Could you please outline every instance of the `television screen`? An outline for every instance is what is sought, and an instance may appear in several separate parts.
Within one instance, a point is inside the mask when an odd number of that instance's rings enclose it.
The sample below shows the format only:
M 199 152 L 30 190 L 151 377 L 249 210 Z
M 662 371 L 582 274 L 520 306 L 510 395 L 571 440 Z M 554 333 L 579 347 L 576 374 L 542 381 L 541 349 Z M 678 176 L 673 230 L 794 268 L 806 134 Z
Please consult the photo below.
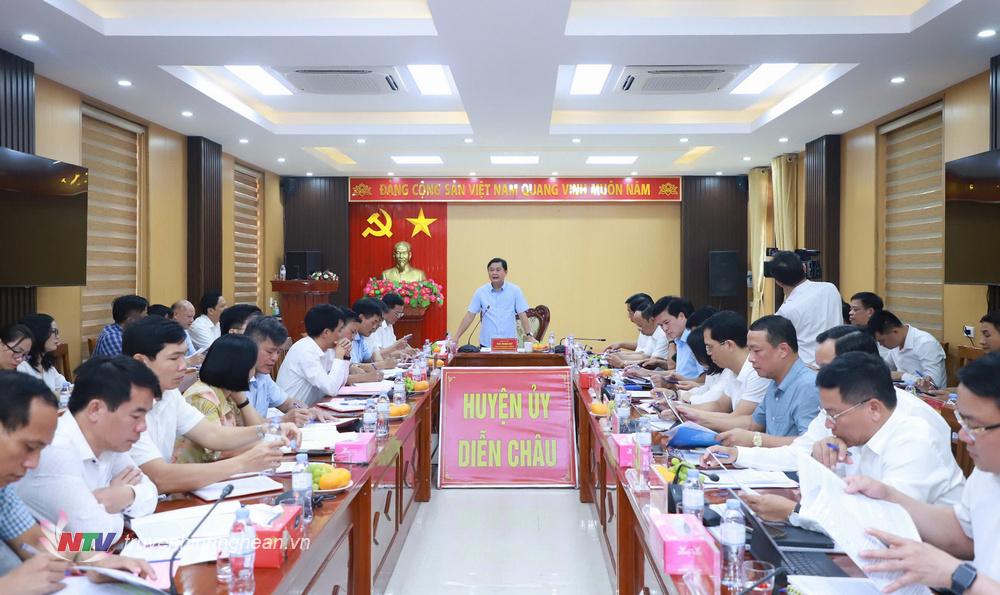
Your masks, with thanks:
M 1000 150 L 994 150 L 946 163 L 945 202 L 945 282 L 959 284 L 1000 284 L 1000 187 Z
M 0 286 L 74 286 L 86 284 L 88 169 L 0 147 L 0 207 L 4 250 L 3 264 L 0 268 Z

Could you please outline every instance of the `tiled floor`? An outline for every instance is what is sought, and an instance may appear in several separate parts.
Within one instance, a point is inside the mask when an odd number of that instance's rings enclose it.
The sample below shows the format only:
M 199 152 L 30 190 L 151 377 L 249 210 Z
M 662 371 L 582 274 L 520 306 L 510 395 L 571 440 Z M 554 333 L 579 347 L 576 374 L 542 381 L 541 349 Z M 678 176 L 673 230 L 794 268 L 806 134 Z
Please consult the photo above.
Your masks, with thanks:
M 523 489 L 491 490 L 434 490 L 431 502 L 421 505 L 387 590 L 387 595 L 608 595 L 612 589 L 598 540 L 599 528 L 592 514 L 585 505 L 579 503 L 576 491 L 559 489 Z

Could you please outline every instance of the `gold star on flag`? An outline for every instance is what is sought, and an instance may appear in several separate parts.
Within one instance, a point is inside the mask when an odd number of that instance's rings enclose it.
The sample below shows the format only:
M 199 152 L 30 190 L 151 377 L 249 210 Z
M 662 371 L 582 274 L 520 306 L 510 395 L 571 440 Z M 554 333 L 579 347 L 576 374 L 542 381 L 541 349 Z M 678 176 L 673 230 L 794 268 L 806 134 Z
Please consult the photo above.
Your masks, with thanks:
M 417 218 L 407 218 L 407 221 L 413 225 L 413 229 L 411 237 L 413 237 L 422 232 L 426 234 L 428 237 L 432 237 L 428 227 L 438 219 L 434 218 L 426 218 L 421 207 Z

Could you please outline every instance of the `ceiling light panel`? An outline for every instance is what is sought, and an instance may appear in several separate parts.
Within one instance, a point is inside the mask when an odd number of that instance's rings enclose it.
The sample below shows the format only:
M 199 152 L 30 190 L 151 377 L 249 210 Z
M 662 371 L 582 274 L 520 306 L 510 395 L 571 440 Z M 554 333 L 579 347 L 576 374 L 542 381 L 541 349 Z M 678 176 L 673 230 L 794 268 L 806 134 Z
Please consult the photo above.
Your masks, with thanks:
M 416 84 L 422 95 L 452 95 L 452 91 L 444 65 L 408 65 L 407 67 Z
M 391 158 L 393 162 L 399 165 L 439 165 L 444 163 L 440 156 L 392 156 Z
M 570 95 L 598 95 L 602 92 L 611 69 L 612 64 L 578 64 L 575 67 L 570 89 Z
M 798 63 L 769 63 L 760 65 L 748 76 L 735 87 L 730 93 L 736 95 L 757 95 L 768 89 L 798 66 Z
M 244 82 L 263 95 L 270 96 L 291 95 L 292 91 L 290 90 L 275 77 L 262 67 L 255 65 L 226 65 L 225 68 Z
M 637 156 L 604 155 L 606 156 L 589 156 L 586 161 L 586 164 L 591 165 L 631 165 L 639 158 Z

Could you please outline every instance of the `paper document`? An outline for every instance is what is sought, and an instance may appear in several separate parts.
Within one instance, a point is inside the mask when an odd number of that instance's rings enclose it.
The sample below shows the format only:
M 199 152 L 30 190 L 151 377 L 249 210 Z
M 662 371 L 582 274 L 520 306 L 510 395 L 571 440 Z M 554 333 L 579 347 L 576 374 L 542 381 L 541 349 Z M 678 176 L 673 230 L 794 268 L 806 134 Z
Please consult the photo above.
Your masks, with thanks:
M 356 437 L 356 433 L 352 432 L 339 432 L 337 425 L 339 424 L 332 422 L 322 423 L 309 424 L 301 428 L 301 443 L 296 447 L 298 451 L 332 450 L 337 443 L 343 441 L 351 440 Z M 292 452 L 286 448 L 282 451 Z
M 634 391 L 628 391 L 630 398 L 635 399 L 648 399 L 652 398 L 652 392 L 647 390 L 638 390 Z
M 859 551 L 887 549 L 879 540 L 865 533 L 868 528 L 880 529 L 908 539 L 921 541 L 918 530 L 909 515 L 903 507 L 893 503 L 872 499 L 862 495 L 845 493 L 845 481 L 803 451 L 796 454 L 798 459 L 798 471 L 802 494 L 800 515 L 803 519 L 817 523 L 868 577 L 880 591 L 902 576 L 903 572 L 866 572 L 865 565 L 872 563 L 860 558 Z M 895 592 L 901 595 L 925 595 L 930 591 L 922 585 L 911 585 Z
M 184 537 L 188 535 L 210 508 L 212 504 L 206 504 L 157 513 L 143 517 L 132 519 L 131 526 L 138 539 L 130 541 L 129 544 L 140 542 L 145 545 L 166 544 L 174 543 L 176 547 Z M 233 500 L 227 500 L 220 503 L 198 530 L 193 538 L 208 538 L 228 535 L 235 517 L 235 512 L 240 506 L 240 502 Z M 251 521 L 260 524 L 267 524 L 274 515 L 281 510 L 281 506 L 274 506 L 257 503 L 246 506 L 250 513 Z M 169 558 L 169 553 L 167 557 L 151 559 L 162 559 Z
M 354 385 L 342 387 L 338 393 L 338 396 L 359 395 L 373 395 L 382 392 L 387 392 L 393 388 L 394 382 L 387 380 L 377 382 L 359 383 Z
M 202 500 L 211 501 L 218 499 L 226 485 L 232 484 L 234 488 L 229 497 L 235 498 L 246 495 L 279 490 L 283 490 L 283 484 L 273 480 L 263 475 L 254 476 L 217 482 L 191 492 Z
M 364 401 L 341 399 L 334 399 L 330 401 L 320 402 L 318 405 L 327 409 L 340 413 L 354 413 L 363 412 L 366 404 Z
M 169 576 L 157 576 L 157 582 L 147 580 L 129 572 L 121 570 L 89 566 L 78 566 L 77 569 L 83 571 L 92 571 L 101 575 L 112 579 L 120 583 L 124 583 L 130 586 L 140 588 L 142 592 L 159 593 L 166 593 L 163 589 L 169 589 Z M 166 575 L 168 571 L 165 567 L 162 574 Z
M 382 374 L 386 379 L 393 378 L 402 373 L 403 373 L 403 369 L 398 367 L 394 368 L 382 370 Z
M 788 591 L 790 595 L 882 595 L 880 591 L 871 580 L 863 578 L 807 576 L 797 575 L 792 575 L 788 577 L 789 586 Z
M 705 488 L 795 488 L 798 484 L 780 471 L 762 471 L 751 469 L 731 469 L 727 470 L 712 470 L 720 477 L 718 482 L 703 476 Z
M 227 535 L 214 536 L 216 537 L 192 539 L 182 549 L 175 563 L 175 572 L 177 567 L 214 561 L 218 557 L 219 547 L 219 541 L 226 539 Z M 152 562 L 170 559 L 180 542 L 180 538 L 173 544 L 143 545 L 138 539 L 127 542 L 120 555 Z

